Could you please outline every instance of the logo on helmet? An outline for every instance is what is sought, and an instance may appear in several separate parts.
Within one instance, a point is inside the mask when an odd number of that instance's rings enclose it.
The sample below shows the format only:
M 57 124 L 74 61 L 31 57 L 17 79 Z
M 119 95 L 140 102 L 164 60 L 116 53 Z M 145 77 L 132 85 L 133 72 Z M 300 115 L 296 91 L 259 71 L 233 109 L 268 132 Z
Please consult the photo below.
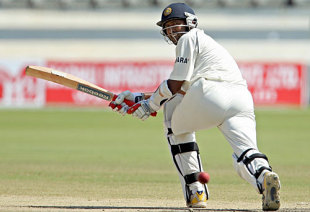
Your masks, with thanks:
M 167 16 L 171 14 L 172 13 L 172 9 L 170 8 L 166 8 L 164 11 L 164 16 Z

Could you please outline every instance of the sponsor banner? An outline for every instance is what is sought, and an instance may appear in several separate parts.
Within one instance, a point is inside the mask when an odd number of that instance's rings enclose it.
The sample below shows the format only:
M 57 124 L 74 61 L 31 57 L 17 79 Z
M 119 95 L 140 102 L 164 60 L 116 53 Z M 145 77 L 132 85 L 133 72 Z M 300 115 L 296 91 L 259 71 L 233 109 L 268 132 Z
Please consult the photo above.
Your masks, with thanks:
M 0 107 L 23 107 L 44 106 L 46 102 L 45 101 L 46 88 L 45 87 L 45 82 L 36 79 L 31 77 L 26 77 L 24 71 L 25 67 L 29 64 L 38 65 L 43 65 L 46 63 L 42 60 L 29 60 L 25 59 L 23 60 L 0 60 Z
M 134 92 L 151 92 L 155 90 L 162 81 L 168 78 L 173 66 L 173 61 L 144 61 L 98 62 L 80 61 L 82 62 L 41 60 L 0 60 L 0 107 L 18 107 L 56 105 L 85 106 L 101 106 L 109 104 L 105 100 L 50 82 L 26 76 L 24 70 L 27 65 L 36 65 L 50 67 L 74 75 L 97 85 L 114 93 L 119 93 L 125 90 L 130 90 Z M 306 70 L 305 65 L 297 63 L 279 63 L 257 62 L 240 62 L 238 64 L 252 94 L 256 106 L 265 105 L 302 105 L 307 104 L 307 96 L 306 92 L 307 82 Z
M 248 87 L 252 94 L 254 101 L 256 105 L 303 105 L 307 104 L 306 91 L 307 81 L 306 70 L 305 65 L 300 64 L 296 63 L 270 63 L 244 62 L 242 63 L 238 63 L 243 76 L 247 80 Z

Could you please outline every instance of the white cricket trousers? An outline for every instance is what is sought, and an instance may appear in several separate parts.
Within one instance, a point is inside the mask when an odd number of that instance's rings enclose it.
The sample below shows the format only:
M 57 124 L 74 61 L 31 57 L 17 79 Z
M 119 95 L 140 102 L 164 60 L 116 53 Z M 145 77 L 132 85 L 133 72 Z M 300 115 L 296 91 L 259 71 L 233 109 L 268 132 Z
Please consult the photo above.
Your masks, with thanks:
M 214 127 L 218 127 L 221 131 L 233 149 L 234 153 L 239 156 L 243 152 L 249 148 L 253 148 L 257 149 L 256 134 L 256 126 L 253 101 L 251 94 L 245 85 L 235 84 L 227 82 L 212 81 L 201 78 L 192 85 L 184 97 L 176 107 L 172 114 L 171 121 L 171 128 L 175 136 L 187 133 L 193 133 L 198 130 L 207 129 Z

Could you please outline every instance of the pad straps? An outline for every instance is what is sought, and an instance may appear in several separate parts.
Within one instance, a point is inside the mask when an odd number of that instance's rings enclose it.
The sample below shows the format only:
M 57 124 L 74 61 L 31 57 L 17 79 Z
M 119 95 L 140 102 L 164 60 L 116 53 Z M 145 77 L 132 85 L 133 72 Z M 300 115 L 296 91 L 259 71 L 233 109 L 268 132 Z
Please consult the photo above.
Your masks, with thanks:
M 171 145 L 171 150 L 174 157 L 177 154 L 184 153 L 192 151 L 197 151 L 198 155 L 199 154 L 199 150 L 198 146 L 196 142 L 188 142 L 190 143 L 185 143 L 177 145 Z
M 200 173 L 201 172 L 197 172 L 195 173 L 189 174 L 184 176 L 184 179 L 187 185 L 188 185 L 190 184 L 198 181 L 198 177 Z
M 267 156 L 265 154 L 259 153 L 255 153 L 249 156 L 245 156 L 247 152 L 249 152 L 251 150 L 256 150 L 252 148 L 250 148 L 242 153 L 240 157 L 238 158 L 237 162 L 241 162 L 241 161 L 245 164 L 246 168 L 254 159 L 260 158 L 264 159 L 268 162 L 269 162 Z M 258 179 L 258 178 L 263 171 L 266 170 L 272 171 L 272 167 L 266 167 L 262 166 L 253 174 L 256 179 Z

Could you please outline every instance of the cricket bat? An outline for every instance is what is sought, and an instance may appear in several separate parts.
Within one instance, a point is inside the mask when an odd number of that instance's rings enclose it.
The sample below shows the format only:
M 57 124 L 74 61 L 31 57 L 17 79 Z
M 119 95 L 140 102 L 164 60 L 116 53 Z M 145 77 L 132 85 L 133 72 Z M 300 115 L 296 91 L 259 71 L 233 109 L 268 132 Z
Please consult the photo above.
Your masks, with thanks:
M 70 88 L 75 89 L 80 91 L 94 96 L 108 101 L 115 101 L 117 95 L 94 84 L 70 74 L 50 68 L 38 66 L 26 66 L 26 75 L 42 79 L 56 83 Z M 137 103 L 124 99 L 124 103 L 131 107 Z M 110 102 L 109 106 L 113 109 L 116 107 L 120 108 L 123 107 L 119 105 L 117 106 Z M 130 109 L 128 113 L 132 113 L 138 107 L 135 107 Z M 150 115 L 156 116 L 156 111 Z

